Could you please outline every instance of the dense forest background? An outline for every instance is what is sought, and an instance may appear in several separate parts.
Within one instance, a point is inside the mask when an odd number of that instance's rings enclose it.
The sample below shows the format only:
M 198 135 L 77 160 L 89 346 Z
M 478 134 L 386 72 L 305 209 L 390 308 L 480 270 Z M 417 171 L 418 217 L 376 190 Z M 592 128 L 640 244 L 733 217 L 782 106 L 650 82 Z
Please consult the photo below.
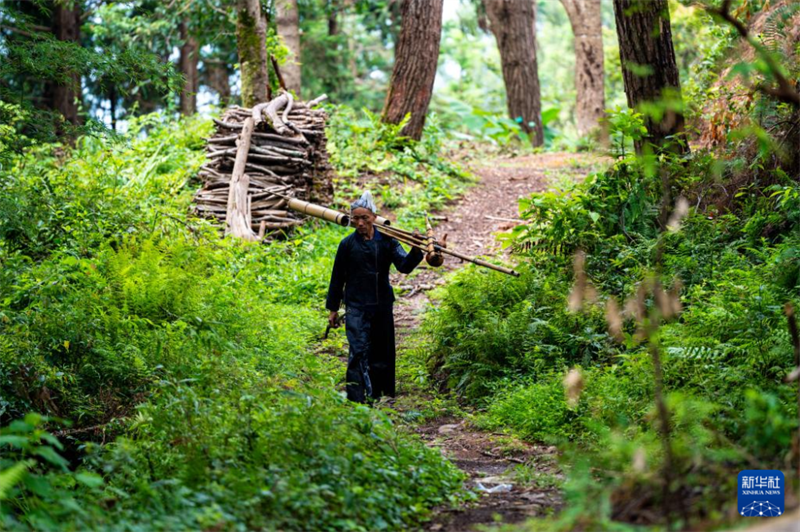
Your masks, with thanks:
M 415 427 L 446 416 L 516 441 L 557 447 L 559 474 L 541 475 L 534 461 L 518 464 L 516 482 L 559 493 L 564 502 L 509 530 L 713 530 L 743 524 L 736 507 L 737 473 L 744 469 L 778 469 L 785 473 L 787 509 L 797 508 L 800 485 L 799 339 L 795 315 L 800 284 L 800 6 L 796 0 L 249 0 L 99 1 L 1 0 L 0 25 L 0 528 L 11 530 L 396 530 L 423 528 L 445 508 L 463 507 L 480 498 L 458 467 L 417 435 Z M 542 154 L 557 154 L 572 171 L 547 171 L 548 190 L 517 198 L 519 218 L 498 236 L 510 252 L 491 260 L 515 263 L 519 278 L 469 266 L 448 272 L 400 357 L 401 403 L 374 407 L 350 404 L 341 395 L 346 339 L 339 330 L 323 340 L 324 298 L 335 249 L 347 229 L 312 221 L 258 243 L 231 238 L 193 208 L 208 139 L 223 108 L 264 103 L 286 89 L 303 101 L 327 94 L 327 150 L 334 172 L 332 205 L 343 209 L 366 187 L 401 227 L 423 228 L 426 214 L 452 208 L 479 180 L 472 165 L 536 164 Z M 588 166 L 576 157 L 596 154 Z
M 40 133 L 56 133 L 43 117 L 45 109 L 57 110 L 69 122 L 124 132 L 127 119 L 156 111 L 206 114 L 240 100 L 241 88 L 236 39 L 236 11 L 227 5 L 210 2 L 71 4 L 70 14 L 61 16 L 65 8 L 43 2 L 5 2 L 2 32 L 7 45 L 3 70 L 5 101 L 36 107 Z M 287 25 L 271 4 L 266 4 L 268 49 L 282 64 L 292 91 L 302 86 L 304 97 L 326 93 L 334 103 L 378 113 L 382 110 L 393 66 L 393 47 L 400 29 L 400 2 L 342 2 L 297 2 L 293 33 L 302 35 L 302 54 L 299 59 L 278 36 L 280 24 Z M 513 120 L 505 116 L 506 99 L 500 57 L 484 6 L 478 2 L 445 2 L 435 91 L 430 106 L 448 132 L 461 132 L 472 137 L 502 141 L 514 132 Z M 558 138 L 557 146 L 575 146 L 579 140 L 576 128 L 575 54 L 569 16 L 559 0 L 537 3 L 536 22 L 540 87 L 549 143 Z M 695 9 L 674 2 L 671 14 L 675 49 L 683 81 L 695 84 L 690 72 L 708 65 L 722 31 L 695 16 Z M 606 108 L 613 109 L 626 104 L 612 2 L 600 2 Z M 69 79 L 74 83 L 72 99 L 61 97 L 56 89 Z

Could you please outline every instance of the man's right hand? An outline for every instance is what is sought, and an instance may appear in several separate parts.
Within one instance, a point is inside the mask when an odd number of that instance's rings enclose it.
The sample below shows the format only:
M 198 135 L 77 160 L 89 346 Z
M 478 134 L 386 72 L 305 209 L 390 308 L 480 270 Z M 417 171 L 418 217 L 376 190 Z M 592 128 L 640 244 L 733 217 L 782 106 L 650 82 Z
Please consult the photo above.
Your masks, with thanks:
M 330 328 L 338 328 L 339 324 L 337 321 L 338 316 L 338 312 L 336 311 L 330 311 L 328 319 Z

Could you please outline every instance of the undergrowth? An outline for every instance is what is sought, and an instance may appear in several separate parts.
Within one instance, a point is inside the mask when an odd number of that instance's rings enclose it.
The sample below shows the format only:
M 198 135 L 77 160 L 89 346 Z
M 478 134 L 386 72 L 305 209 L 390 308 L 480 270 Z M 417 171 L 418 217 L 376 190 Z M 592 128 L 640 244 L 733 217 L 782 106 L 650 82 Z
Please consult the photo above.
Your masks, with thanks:
M 173 123 L 155 114 L 130 123 L 130 133 L 116 138 L 81 137 L 74 148 L 40 144 L 23 155 L 3 152 L 0 185 L 0 395 L 0 528 L 7 530 L 395 530 L 414 526 L 436 505 L 452 503 L 460 494 L 461 473 L 435 452 L 397 428 L 381 410 L 349 404 L 340 393 L 344 371 L 340 360 L 318 349 L 324 329 L 323 302 L 335 249 L 347 229 L 311 222 L 268 246 L 226 239 L 205 222 L 188 215 L 210 122 L 193 119 Z M 393 198 L 373 192 L 405 220 L 420 220 L 420 213 L 443 204 L 465 183 L 465 174 L 439 157 L 435 128 L 423 145 L 398 139 L 397 129 L 359 130 L 358 140 L 346 140 L 354 131 L 336 121 L 329 135 L 335 163 L 344 176 L 336 198 L 347 203 L 357 187 L 347 185 L 365 160 L 393 183 Z M 413 181 L 413 185 L 398 191 L 399 180 Z
M 617 339 L 609 329 L 606 301 L 634 298 L 640 286 L 655 270 L 664 288 L 678 291 L 683 311 L 678 320 L 663 325 L 651 340 L 662 352 L 667 403 L 671 416 L 675 479 L 669 490 L 689 508 L 689 523 L 724 523 L 735 513 L 736 475 L 741 469 L 791 469 L 792 434 L 797 430 L 796 389 L 782 381 L 793 367 L 793 349 L 784 314 L 785 303 L 797 303 L 800 228 L 797 224 L 797 183 L 779 169 L 770 172 L 771 188 L 764 193 L 739 193 L 723 215 L 715 210 L 691 209 L 679 230 L 665 233 L 658 218 L 663 200 L 662 175 L 671 176 L 670 195 L 688 197 L 719 176 L 737 172 L 736 163 L 699 150 L 689 157 L 620 155 L 609 168 L 578 183 L 536 194 L 520 201 L 520 214 L 527 222 L 504 237 L 522 259 L 519 279 L 467 266 L 436 293 L 440 304 L 426 315 L 423 327 L 432 340 L 426 355 L 431 378 L 455 392 L 462 400 L 479 408 L 478 426 L 495 431 L 507 431 L 528 440 L 558 444 L 564 451 L 563 465 L 570 473 L 564 488 L 568 508 L 558 519 L 529 524 L 534 529 L 629 529 L 626 523 L 655 524 L 653 508 L 660 509 L 663 454 L 654 402 L 653 362 L 636 326 L 627 319 Z M 596 300 L 577 313 L 568 302 L 574 286 L 573 253 L 585 251 L 587 280 L 597 289 Z M 579 399 L 572 405 L 565 394 L 564 376 L 571 367 L 581 372 Z M 627 112 L 622 135 L 638 130 L 636 114 Z M 644 302 L 648 308 L 659 303 L 651 298 Z

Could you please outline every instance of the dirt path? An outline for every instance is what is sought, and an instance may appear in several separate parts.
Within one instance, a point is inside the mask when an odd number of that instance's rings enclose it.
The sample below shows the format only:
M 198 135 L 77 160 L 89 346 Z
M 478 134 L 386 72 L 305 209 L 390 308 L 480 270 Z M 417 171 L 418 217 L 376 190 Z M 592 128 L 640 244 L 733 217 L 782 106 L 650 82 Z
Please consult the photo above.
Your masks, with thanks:
M 561 477 L 555 459 L 556 448 L 531 445 L 507 436 L 483 432 L 471 426 L 467 420 L 453 417 L 440 417 L 415 428 L 427 445 L 438 448 L 469 476 L 468 485 L 482 494 L 477 501 L 456 510 L 443 509 L 425 528 L 430 531 L 459 532 L 472 530 L 474 526 L 519 522 L 531 517 L 557 511 L 561 505 L 561 495 L 558 487 Z M 493 233 L 509 230 L 518 223 L 517 199 L 545 189 L 547 183 L 555 173 L 579 179 L 586 175 L 598 160 L 589 156 L 554 153 L 508 159 L 494 159 L 488 162 L 468 165 L 471 171 L 480 177 L 480 183 L 470 190 L 466 196 L 443 214 L 447 217 L 437 227 L 437 234 L 448 233 L 448 245 L 470 255 L 495 254 L 502 253 Z M 401 357 L 412 332 L 418 325 L 421 313 L 429 302 L 426 292 L 444 281 L 442 272 L 461 267 L 459 261 L 449 257 L 441 269 L 424 268 L 410 279 L 395 273 L 392 284 L 404 290 L 394 308 Z M 426 397 L 407 397 L 422 392 L 398 382 L 400 396 L 394 407 L 403 412 L 404 405 L 425 401 Z

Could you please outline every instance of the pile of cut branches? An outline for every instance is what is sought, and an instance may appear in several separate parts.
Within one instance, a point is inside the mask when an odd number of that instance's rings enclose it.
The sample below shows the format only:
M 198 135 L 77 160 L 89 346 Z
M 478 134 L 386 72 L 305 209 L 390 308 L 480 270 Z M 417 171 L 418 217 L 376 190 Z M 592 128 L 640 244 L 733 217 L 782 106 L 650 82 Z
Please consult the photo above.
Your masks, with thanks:
M 215 220 L 224 225 L 226 233 L 250 240 L 255 240 L 302 223 L 303 217 L 287 209 L 287 198 L 291 197 L 324 202 L 330 199 L 332 191 L 331 169 L 326 150 L 325 126 L 327 118 L 326 111 L 315 107 L 325 99 L 325 95 L 308 102 L 295 101 L 290 93 L 284 92 L 271 101 L 256 105 L 251 109 L 235 106 L 226 110 L 216 124 L 215 134 L 207 140 L 207 161 L 198 173 L 205 185 L 195 196 L 195 208 L 198 215 Z

